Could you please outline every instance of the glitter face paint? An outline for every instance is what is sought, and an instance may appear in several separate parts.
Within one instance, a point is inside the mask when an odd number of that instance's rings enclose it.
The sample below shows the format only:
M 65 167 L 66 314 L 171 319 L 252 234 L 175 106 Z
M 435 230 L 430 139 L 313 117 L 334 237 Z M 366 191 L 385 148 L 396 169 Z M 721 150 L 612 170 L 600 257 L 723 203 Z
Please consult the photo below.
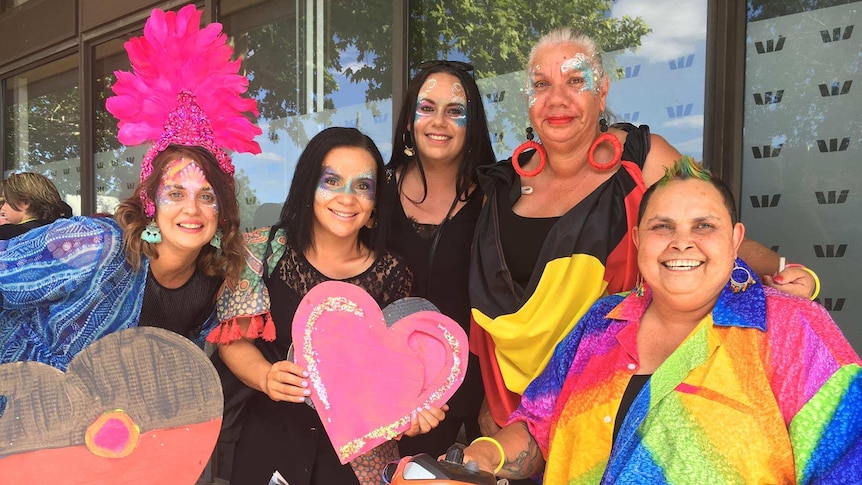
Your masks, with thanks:
M 439 98 L 433 99 L 432 94 L 438 83 L 435 78 L 429 78 L 423 85 L 417 98 L 416 110 L 414 118 L 414 123 L 418 123 L 426 117 L 431 117 L 436 115 L 438 106 L 442 106 L 447 117 L 453 120 L 457 127 L 465 127 L 467 123 L 467 102 L 466 93 L 462 85 L 458 82 L 452 83 L 448 98 L 443 95 Z
M 323 170 L 315 196 L 320 199 L 326 201 L 333 199 L 340 194 L 353 195 L 374 202 L 376 187 L 375 175 L 373 171 L 364 171 L 352 177 L 345 177 L 335 168 L 324 165 Z
M 564 78 L 568 76 L 576 76 L 580 73 L 583 77 L 583 83 L 579 92 L 593 91 L 597 91 L 598 82 L 598 78 L 594 73 L 593 67 L 590 63 L 590 59 L 582 53 L 578 53 L 572 58 L 565 60 L 561 65 L 561 73 Z
M 572 57 L 563 61 L 560 65 L 560 72 L 563 79 L 567 84 L 575 87 L 577 93 L 591 92 L 595 95 L 599 94 L 601 85 L 599 81 L 604 74 L 594 56 L 588 56 L 579 52 Z M 529 107 L 534 107 L 537 98 L 544 90 L 543 81 L 546 76 L 540 65 L 535 65 L 529 69 L 527 85 L 525 89 Z
M 203 207 L 218 212 L 218 207 L 216 195 L 202 170 L 195 161 L 190 159 L 180 158 L 169 163 L 165 168 L 157 194 L 157 205 L 162 206 L 184 203 L 189 197 L 193 197 Z
M 541 72 L 541 68 L 539 65 L 535 65 L 529 69 L 528 81 L 525 92 L 527 96 L 528 102 L 528 107 L 534 106 L 537 96 L 535 87 L 537 74 Z

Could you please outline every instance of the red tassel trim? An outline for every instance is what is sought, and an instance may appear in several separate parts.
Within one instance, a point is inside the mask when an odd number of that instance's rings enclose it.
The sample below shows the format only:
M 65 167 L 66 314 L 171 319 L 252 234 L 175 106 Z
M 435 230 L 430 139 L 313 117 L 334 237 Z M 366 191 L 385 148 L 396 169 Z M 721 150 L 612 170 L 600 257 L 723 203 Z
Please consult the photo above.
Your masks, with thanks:
M 207 341 L 216 344 L 229 344 L 244 337 L 251 339 L 259 338 L 261 337 L 269 341 L 275 340 L 275 327 L 270 314 L 268 313 L 250 316 L 250 322 L 244 336 L 242 327 L 238 322 L 238 317 L 223 321 L 210 332 L 207 337 Z
M 260 336 L 263 329 L 263 317 L 259 315 L 256 315 L 251 317 L 249 326 L 246 332 L 246 337 L 252 339 L 258 338 Z
M 223 322 L 220 325 L 221 330 L 221 334 L 219 344 L 228 344 L 232 342 L 230 335 L 230 327 L 231 323 L 235 323 L 235 319 L 231 319 Z
M 234 341 L 242 339 L 242 327 L 237 323 L 236 319 L 233 319 L 231 325 L 229 336 L 230 341 Z
M 267 313 L 265 317 L 265 322 L 264 329 L 262 333 L 262 338 L 267 341 L 274 341 L 276 337 L 275 325 L 271 317 L 271 314 Z
M 218 344 L 221 335 L 222 329 L 222 324 L 219 324 L 210 331 L 206 338 L 207 341 L 214 344 Z

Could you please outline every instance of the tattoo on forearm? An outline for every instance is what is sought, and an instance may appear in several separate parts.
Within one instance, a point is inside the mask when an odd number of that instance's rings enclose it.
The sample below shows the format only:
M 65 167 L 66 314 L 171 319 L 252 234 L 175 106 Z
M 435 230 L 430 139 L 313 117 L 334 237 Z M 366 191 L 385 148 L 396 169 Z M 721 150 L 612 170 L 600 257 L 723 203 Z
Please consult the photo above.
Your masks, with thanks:
M 523 429 L 524 435 L 527 440 L 524 444 L 523 450 L 516 456 L 507 458 L 503 468 L 514 478 L 527 478 L 539 472 L 543 466 L 544 459 L 537 443 L 530 433 L 525 423 L 518 423 Z

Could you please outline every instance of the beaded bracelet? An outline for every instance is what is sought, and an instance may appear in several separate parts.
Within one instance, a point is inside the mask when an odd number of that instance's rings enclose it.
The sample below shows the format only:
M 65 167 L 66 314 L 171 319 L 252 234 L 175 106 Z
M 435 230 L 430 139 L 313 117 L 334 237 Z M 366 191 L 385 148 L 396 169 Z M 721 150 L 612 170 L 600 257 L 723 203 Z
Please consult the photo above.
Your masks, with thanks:
M 815 288 L 810 300 L 815 300 L 819 296 L 821 285 L 819 278 L 816 273 L 812 270 L 801 264 L 793 263 L 789 264 L 785 264 L 785 268 L 795 267 L 800 269 L 810 274 L 815 282 Z
M 481 441 L 487 441 L 493 443 L 497 448 L 500 453 L 501 457 L 500 461 L 493 473 L 496 475 L 503 467 L 505 462 L 505 454 L 504 450 L 502 446 L 496 439 L 489 437 L 485 436 L 481 436 L 472 441 L 471 445 Z

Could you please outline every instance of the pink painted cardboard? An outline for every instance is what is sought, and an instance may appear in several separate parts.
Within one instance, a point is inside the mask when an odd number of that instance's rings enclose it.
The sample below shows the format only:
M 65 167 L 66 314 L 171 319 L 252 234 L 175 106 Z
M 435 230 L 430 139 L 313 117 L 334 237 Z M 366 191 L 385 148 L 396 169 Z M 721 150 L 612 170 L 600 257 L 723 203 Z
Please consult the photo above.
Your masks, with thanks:
M 441 407 L 463 382 L 468 360 L 467 335 L 456 322 L 439 312 L 421 311 L 406 316 L 388 326 L 382 311 L 372 297 L 360 287 L 345 282 L 331 281 L 315 286 L 301 301 L 293 320 L 292 333 L 296 362 L 309 370 L 310 396 L 343 465 L 409 428 L 413 412 L 422 406 Z

